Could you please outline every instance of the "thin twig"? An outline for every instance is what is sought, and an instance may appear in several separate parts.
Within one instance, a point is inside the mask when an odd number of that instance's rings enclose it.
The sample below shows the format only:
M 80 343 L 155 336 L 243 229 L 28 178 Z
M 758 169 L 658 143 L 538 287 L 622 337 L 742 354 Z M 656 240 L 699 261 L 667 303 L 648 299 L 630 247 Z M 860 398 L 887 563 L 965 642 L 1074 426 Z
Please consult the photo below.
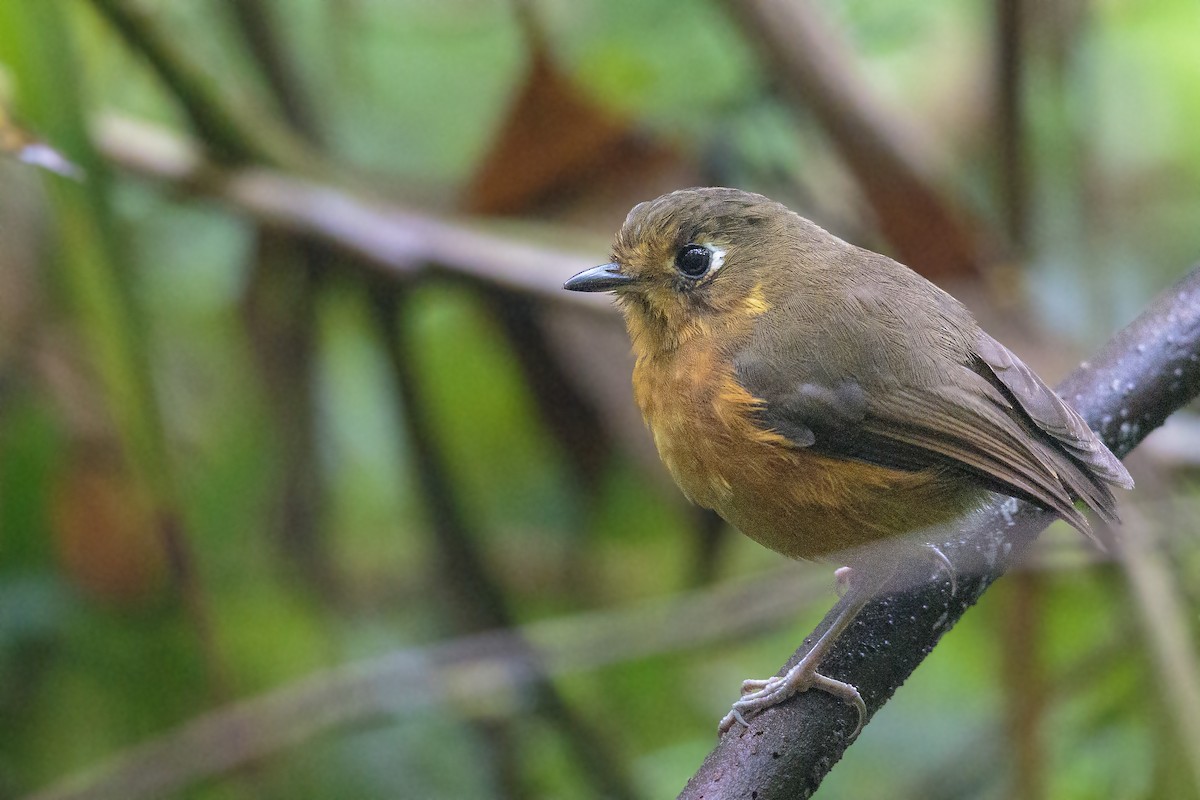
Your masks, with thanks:
M 1025 129 L 1024 92 L 1026 13 L 1025 0 L 995 0 L 996 22 L 995 84 L 996 88 L 995 125 L 999 197 L 1009 240 L 1022 250 L 1028 245 L 1029 187 Z
M 334 548 L 330 546 L 325 503 L 328 493 L 319 455 L 319 420 L 316 385 L 318 291 L 321 278 L 334 261 L 327 247 L 270 228 L 259 227 L 240 304 L 241 321 L 258 368 L 256 372 L 269 407 L 278 476 L 271 502 L 271 520 L 267 533 L 281 560 L 307 588 L 334 605 L 344 597 L 344 587 Z
M 1048 710 L 1044 658 L 1045 575 L 1033 570 L 1015 570 L 1007 584 L 1005 598 L 1001 671 L 1005 696 L 1003 704 L 1006 727 L 1006 744 L 1014 775 L 1012 796 L 1017 800 L 1042 800 L 1045 796 L 1045 749 L 1043 739 L 1043 723 Z
M 205 72 L 199 63 L 188 57 L 177 47 L 178 39 L 162 29 L 147 9 L 130 0 L 91 0 L 92 5 L 122 36 L 133 50 L 143 56 L 181 104 L 191 123 L 220 159 L 232 161 L 249 161 L 267 164 L 287 164 L 298 167 L 313 161 L 303 144 L 274 119 L 259 112 L 251 112 L 248 107 L 228 103 L 216 87 L 216 77 Z
M 405 281 L 433 268 L 567 306 L 610 314 L 612 302 L 599 296 L 561 291 L 562 281 L 574 272 L 596 265 L 608 248 L 607 242 L 596 242 L 591 256 L 539 246 L 527 240 L 485 232 L 482 228 L 415 212 L 327 183 L 302 179 L 279 171 L 262 168 L 231 170 L 204 161 L 199 152 L 184 139 L 161 128 L 121 118 L 106 117 L 98 127 L 97 140 L 102 153 L 115 164 L 135 174 L 166 182 L 172 187 L 212 197 L 261 223 L 319 239 L 352 256 L 352 263 L 368 265 L 389 279 Z
M 1200 796 L 1200 662 L 1197 658 L 1193 632 L 1175 575 L 1168 565 L 1153 525 L 1137 525 L 1142 535 L 1138 537 L 1110 536 L 1141 623 L 1140 630 L 1146 640 L 1158 678 L 1153 685 L 1160 687 L 1165 699 L 1164 706 L 1176 729 L 1190 772 L 1193 792 Z M 1142 515 L 1136 508 L 1124 513 L 1128 522 L 1137 522 Z
M 527 711 L 536 695 L 522 690 L 547 676 L 558 676 L 665 653 L 676 653 L 764 629 L 793 617 L 797 609 L 831 591 L 827 574 L 790 565 L 766 574 L 617 611 L 600 611 L 533 623 L 507 631 L 478 634 L 422 648 L 404 649 L 311 675 L 292 684 L 196 718 L 173 731 L 116 755 L 100 766 L 36 793 L 26 800 L 140 800 L 172 794 L 200 781 L 224 774 L 336 729 L 380 723 L 433 707 L 450 714 L 454 708 L 510 702 L 512 715 Z
M 914 589 L 903 589 L 883 595 L 869 605 L 823 663 L 823 673 L 858 686 L 871 716 L 877 712 L 959 618 L 1055 518 L 1051 514 L 1014 499 L 997 499 L 989 507 L 963 522 L 959 536 L 940 545 L 958 573 L 956 595 L 944 577 Z M 1123 456 L 1172 413 L 1200 392 L 1200 266 L 1155 301 L 1136 321 L 1115 336 L 1096 358 L 1073 372 L 1058 388 L 1117 454 Z M 846 749 L 856 721 L 854 709 L 826 692 L 809 691 L 767 711 L 722 738 L 680 795 L 687 800 L 756 797 L 760 800 L 809 798 Z M 783 669 L 795 663 L 841 609 L 835 607 Z
M 315 146 L 320 147 L 322 139 L 317 112 L 310 100 L 310 95 L 300 78 L 295 59 L 284 45 L 272 0 L 230 0 L 228 7 L 237 22 L 237 29 L 271 89 L 285 118 L 294 130 Z
M 414 363 L 415 348 L 411 345 L 404 319 L 398 319 L 404 296 L 391 285 L 375 287 L 370 296 L 375 338 L 383 349 L 394 386 L 422 499 L 429 519 L 428 530 L 432 545 L 430 586 L 449 619 L 449 626 L 461 635 L 511 628 L 512 622 L 502 587 L 493 579 L 477 543 L 479 537 L 466 520 L 441 450 L 436 444 L 434 423 L 425 393 L 421 391 Z M 470 719 L 471 726 L 487 746 L 483 750 L 490 758 L 490 778 L 500 798 L 516 798 L 528 793 L 511 752 L 515 719 L 499 718 Z M 518 639 L 517 655 L 531 671 L 541 673 L 536 656 L 531 652 L 521 653 Z
M 514 628 L 514 619 L 502 587 L 489 571 L 479 545 L 481 536 L 468 522 L 441 449 L 436 446 L 433 407 L 422 388 L 414 365 L 415 345 L 400 312 L 408 307 L 394 284 L 378 285 L 371 298 L 377 338 L 382 344 L 400 402 L 405 428 L 429 517 L 435 555 L 434 584 L 443 590 L 457 630 L 466 633 Z M 547 677 L 535 650 L 516 636 L 510 641 L 529 671 L 537 709 L 556 726 L 599 794 L 608 798 L 636 798 L 632 780 L 609 745 L 582 720 Z M 505 759 L 499 745 L 510 740 L 514 719 L 497 719 L 480 722 L 497 758 L 497 775 L 506 778 L 498 783 L 508 785 L 507 796 L 520 796 L 529 793 L 519 785 L 512 759 Z
M 341 579 L 333 549 L 329 546 L 327 520 L 323 514 L 327 488 L 318 457 L 318 419 L 315 396 L 316 317 L 322 278 L 335 258 L 328 247 L 318 242 L 259 225 L 248 279 L 241 300 L 245 330 L 253 346 L 278 436 L 280 478 L 277 498 L 277 523 L 273 538 L 281 559 L 295 567 L 308 586 L 329 602 L 342 599 Z M 273 0 L 231 0 L 227 7 L 236 28 L 292 130 L 315 148 L 320 148 L 320 137 L 313 108 L 273 17 Z M 213 96 L 208 102 L 230 104 L 223 96 Z M 188 98 L 176 95 L 182 105 L 195 105 Z

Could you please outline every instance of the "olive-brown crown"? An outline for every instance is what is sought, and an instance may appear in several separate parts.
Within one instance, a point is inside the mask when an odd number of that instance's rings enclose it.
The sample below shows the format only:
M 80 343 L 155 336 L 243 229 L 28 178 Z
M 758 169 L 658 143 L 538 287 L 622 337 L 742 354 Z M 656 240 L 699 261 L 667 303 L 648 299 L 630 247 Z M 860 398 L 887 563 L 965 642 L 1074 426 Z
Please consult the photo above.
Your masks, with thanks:
M 615 289 L 634 334 L 648 333 L 660 339 L 659 345 L 679 341 L 723 318 L 752 316 L 769 308 L 768 297 L 797 261 L 795 250 L 817 228 L 782 205 L 761 195 L 730 188 L 711 187 L 679 190 L 633 207 L 616 237 L 611 258 L 628 281 Z

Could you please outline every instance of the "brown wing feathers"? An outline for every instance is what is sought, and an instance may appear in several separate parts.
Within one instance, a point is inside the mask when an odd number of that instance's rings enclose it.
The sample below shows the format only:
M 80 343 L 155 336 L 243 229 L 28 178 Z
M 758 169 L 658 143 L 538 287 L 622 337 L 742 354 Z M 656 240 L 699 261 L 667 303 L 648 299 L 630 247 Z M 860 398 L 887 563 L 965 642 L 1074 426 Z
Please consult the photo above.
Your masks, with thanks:
M 1133 480 L 1123 465 L 1094 434 L 1077 412 L 1063 401 L 1026 365 L 1014 354 L 986 333 L 980 332 L 975 352 L 979 359 L 1039 429 L 1053 437 L 1076 460 L 1087 467 L 1089 472 L 1106 483 L 1129 489 L 1133 486 Z
M 1078 498 L 1108 521 L 1115 521 L 1115 499 L 1109 486 L 1132 487 L 1132 480 L 1120 461 L 1103 445 L 1078 414 L 1065 403 L 1009 350 L 981 331 L 977 363 L 967 366 L 952 387 L 890 392 L 874 404 L 864 426 L 873 434 L 934 452 L 973 471 L 1001 491 L 1022 496 L 1052 510 L 1077 529 L 1089 533 L 1088 521 L 1073 504 Z
M 959 365 L 960 371 L 938 387 L 889 386 L 849 393 L 846 383 L 824 390 L 809 384 L 791 388 L 778 381 L 779 373 L 763 360 L 744 357 L 738 364 L 739 377 L 751 392 L 765 401 L 760 416 L 763 425 L 786 435 L 792 428 L 806 432 L 795 444 L 836 456 L 897 468 L 915 470 L 942 467 L 969 471 L 990 489 L 1030 500 L 1053 511 L 1079 530 L 1089 534 L 1088 521 L 1073 503 L 1080 499 L 1106 520 L 1115 520 L 1115 500 L 1109 486 L 1133 486 L 1127 471 L 1079 417 L 1018 358 L 982 331 L 973 362 Z
M 921 448 L 942 458 L 932 460 L 931 465 L 957 466 L 975 474 L 992 489 L 1025 498 L 1054 511 L 1072 525 L 1085 532 L 1089 529 L 1086 519 L 1073 504 L 1071 480 L 1064 480 L 1063 473 L 1077 472 L 1066 458 L 1055 459 L 1051 450 L 1025 435 L 1021 425 L 990 397 L 983 398 L 958 389 L 895 393 L 873 413 L 865 428 L 878 437 Z M 1085 500 L 1096 492 L 1084 491 Z
M 1080 416 L 1054 393 L 1037 375 L 1014 354 L 987 334 L 980 332 L 976 353 L 985 376 L 997 381 L 999 390 L 1023 412 L 1024 418 L 1034 426 L 1041 455 L 1050 462 L 1054 473 L 1073 496 L 1082 500 L 1106 520 L 1116 521 L 1115 501 L 1109 486 L 1133 488 L 1132 478 L 1122 464 L 1095 435 Z

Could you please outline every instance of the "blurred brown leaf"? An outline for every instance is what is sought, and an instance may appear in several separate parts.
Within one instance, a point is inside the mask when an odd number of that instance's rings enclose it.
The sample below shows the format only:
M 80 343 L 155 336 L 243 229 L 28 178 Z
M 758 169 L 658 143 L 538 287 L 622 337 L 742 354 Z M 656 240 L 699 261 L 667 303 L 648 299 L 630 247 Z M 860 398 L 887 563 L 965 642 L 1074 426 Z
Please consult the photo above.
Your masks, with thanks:
M 62 568 L 73 584 L 102 603 L 126 607 L 138 605 L 157 597 L 166 585 L 166 567 L 157 537 L 151 500 L 132 478 L 122 460 L 109 445 L 96 444 L 77 447 L 56 488 L 52 510 L 52 522 L 56 548 Z
M 590 193 L 598 182 L 607 186 L 622 184 L 675 167 L 679 159 L 670 147 L 638 131 L 628 122 L 589 98 L 572 80 L 563 75 L 537 36 L 531 36 L 530 67 L 490 148 L 467 187 L 461 203 L 465 211 L 482 214 L 511 214 L 535 209 L 555 201 Z

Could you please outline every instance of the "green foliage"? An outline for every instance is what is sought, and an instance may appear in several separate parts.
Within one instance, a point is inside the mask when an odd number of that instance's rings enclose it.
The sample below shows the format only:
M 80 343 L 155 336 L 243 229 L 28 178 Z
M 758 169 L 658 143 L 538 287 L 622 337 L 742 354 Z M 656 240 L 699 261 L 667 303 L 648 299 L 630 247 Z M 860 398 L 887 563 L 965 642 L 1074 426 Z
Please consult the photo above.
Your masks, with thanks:
M 322 487 L 316 525 L 336 587 L 319 587 L 291 566 L 297 544 L 279 534 L 280 485 L 289 470 L 287 440 L 246 320 L 246 300 L 262 232 L 253 219 L 117 173 L 94 150 L 86 128 L 111 109 L 190 133 L 174 96 L 86 2 L 0 2 L 0 56 L 20 119 L 87 170 L 82 184 L 46 174 L 41 182 L 51 234 L 36 265 L 38 314 L 21 357 L 0 348 L 0 800 L 62 783 L 220 708 L 389 652 L 458 639 L 433 538 L 436 529 L 386 355 L 371 317 L 361 265 L 330 259 L 312 307 L 315 469 Z M 406 286 L 399 304 L 407 357 L 469 538 L 521 625 L 606 608 L 632 608 L 679 593 L 692 582 L 698 545 L 693 514 L 635 438 L 641 429 L 611 422 L 613 453 L 586 485 L 546 422 L 480 285 L 426 276 Z M 1030 56 L 1026 102 L 1035 220 L 1029 271 L 1032 303 L 1047 328 L 1097 341 L 1200 250 L 1195 180 L 1200 177 L 1200 72 L 1191 2 L 1097 4 L 1064 66 L 1036 48 Z M 469 180 L 522 82 L 527 44 L 507 4 L 477 0 L 442 2 L 272 2 L 278 37 L 319 115 L 330 159 L 387 191 L 412 198 L 455 197 Z M 732 174 L 785 185 L 832 215 L 859 202 L 813 120 L 785 109 L 749 47 L 716 3 L 593 2 L 532 4 L 564 73 L 605 108 L 670 141 L 693 170 L 732 151 Z M 529 797 L 586 797 L 597 793 L 564 727 L 519 688 L 464 702 L 392 686 L 394 709 L 288 746 L 245 768 L 206 776 L 181 793 L 192 798 L 499 797 L 505 768 Z M 1034 642 L 1047 695 L 1040 719 L 1047 798 L 1196 797 L 1186 738 L 1177 734 L 1135 602 L 1116 567 L 1047 567 Z M 1012 598 L 995 591 L 936 650 L 832 772 L 821 797 L 1008 797 L 1014 772 L 1006 713 L 1015 701 L 1002 673 L 1006 648 L 1025 646 L 1005 628 Z M 830 604 L 830 591 L 784 626 L 768 618 L 744 636 L 571 671 L 553 684 L 645 797 L 676 793 L 714 742 L 715 724 L 743 678 L 774 670 Z M 947 182 L 991 210 L 983 89 L 991 29 L 980 4 L 834 3 L 872 88 L 921 124 L 946 157 Z M 107 594 L 82 578 L 61 520 L 64 481 L 97 437 L 128 459 L 131 487 L 118 506 L 133 510 L 145 490 L 157 515 L 177 518 L 192 557 L 194 598 L 151 533 L 157 582 L 128 596 Z M 175 48 L 202 64 L 221 98 L 275 118 L 277 105 L 223 0 L 189 3 L 145 2 Z M 777 559 L 742 540 L 721 543 L 719 578 L 758 574 Z M 1193 584 L 1200 562 L 1191 539 L 1177 543 L 1179 584 Z M 84 534 L 102 561 L 107 519 L 97 512 Z M 590 243 L 608 231 L 567 229 L 564 241 Z

